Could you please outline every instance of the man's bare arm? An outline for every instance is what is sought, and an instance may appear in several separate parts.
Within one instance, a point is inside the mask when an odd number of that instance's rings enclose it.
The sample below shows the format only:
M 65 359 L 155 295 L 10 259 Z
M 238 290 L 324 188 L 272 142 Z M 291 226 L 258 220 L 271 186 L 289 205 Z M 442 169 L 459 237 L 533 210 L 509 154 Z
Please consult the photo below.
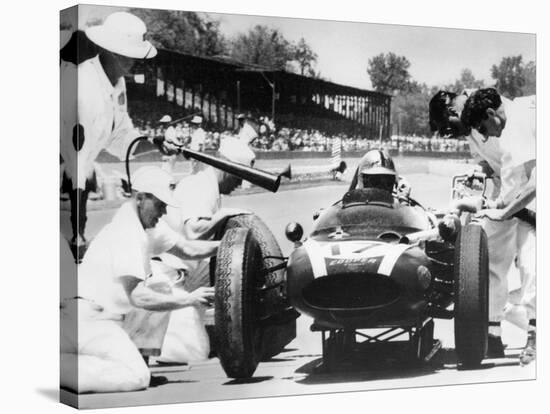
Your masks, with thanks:
M 197 306 L 201 304 L 207 305 L 213 299 L 214 293 L 214 288 L 208 287 L 201 287 L 190 293 L 178 288 L 174 289 L 168 288 L 162 292 L 150 288 L 140 279 L 133 276 L 125 276 L 120 278 L 127 295 L 133 306 L 152 311 L 169 311 L 178 309 L 189 306 Z
M 482 210 L 479 214 L 479 216 L 495 220 L 505 220 L 510 218 L 523 209 L 536 198 L 536 175 L 535 160 L 533 160 L 524 165 L 526 175 L 528 178 L 528 182 L 523 187 L 519 188 L 508 203 L 501 199 L 494 201 L 488 201 L 487 204 L 488 209 Z
M 536 175 L 530 171 L 528 173 L 529 180 L 526 185 L 517 192 L 515 196 L 509 204 L 503 207 L 503 218 L 507 219 L 511 217 L 518 212 L 524 208 L 536 198 Z
M 184 232 L 189 240 L 203 239 L 204 240 L 209 239 L 215 235 L 217 231 L 224 221 L 230 217 L 243 214 L 250 214 L 250 212 L 245 210 L 234 208 L 222 208 L 210 217 L 194 217 L 187 220 L 186 219 Z

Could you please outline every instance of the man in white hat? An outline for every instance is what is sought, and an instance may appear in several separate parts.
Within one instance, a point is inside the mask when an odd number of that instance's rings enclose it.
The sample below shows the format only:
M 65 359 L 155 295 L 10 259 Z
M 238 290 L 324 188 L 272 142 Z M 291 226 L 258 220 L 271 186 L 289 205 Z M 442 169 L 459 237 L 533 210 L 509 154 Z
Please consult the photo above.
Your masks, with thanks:
M 150 372 L 139 352 L 122 327 L 123 318 L 134 308 L 141 308 L 153 311 L 166 311 L 209 303 L 213 297 L 213 288 L 206 287 L 187 292 L 181 289 L 164 289 L 160 292 L 151 288 L 148 284 L 151 257 L 166 251 L 185 259 L 201 259 L 210 257 L 216 253 L 219 241 L 189 241 L 171 231 L 160 218 L 165 214 L 167 206 L 175 206 L 171 176 L 158 167 L 143 167 L 133 175 L 134 198 L 121 206 L 111 221 L 99 233 L 91 243 L 82 263 L 78 269 L 78 297 L 63 299 L 61 326 L 68 328 L 78 323 L 78 338 L 71 329 L 62 330 L 61 345 L 61 385 L 80 393 L 130 391 L 144 389 L 149 385 Z M 154 241 L 147 234 L 154 228 L 157 236 Z
M 128 12 L 117 12 L 108 16 L 101 25 L 89 27 L 85 30 L 86 35 L 98 48 L 99 52 L 93 57 L 78 64 L 62 61 L 60 69 L 61 81 L 61 155 L 65 163 L 65 170 L 72 183 L 71 206 L 72 243 L 78 246 L 84 245 L 86 241 L 85 236 L 87 191 L 85 185 L 86 180 L 92 175 L 94 162 L 100 152 L 104 149 L 121 160 L 125 158 L 127 148 L 133 139 L 139 136 L 128 115 L 126 90 L 124 75 L 128 73 L 135 59 L 146 59 L 154 57 L 157 52 L 154 46 L 144 39 L 146 27 L 142 20 Z
M 206 133 L 201 127 L 202 123 L 202 116 L 193 116 L 190 122 L 191 126 L 191 138 L 190 149 L 197 151 L 204 151 L 205 147 Z
M 167 214 L 163 219 L 171 228 L 189 240 L 207 240 L 213 237 L 222 223 L 229 217 L 242 214 L 249 214 L 249 211 L 233 208 L 221 208 L 221 194 L 228 195 L 242 183 L 242 179 L 218 169 L 200 164 L 202 169 L 198 172 L 182 179 L 175 188 L 175 197 L 179 208 L 168 207 Z M 209 345 L 204 323 L 205 308 L 192 307 L 172 312 L 159 361 L 169 363 L 187 363 L 207 358 L 209 354 Z M 162 261 L 175 268 L 184 268 L 186 272 L 185 288 L 191 291 L 198 286 L 210 286 L 209 261 L 179 261 L 169 254 L 161 255 Z M 243 142 L 235 137 L 228 137 L 221 140 L 218 156 L 248 166 L 252 164 L 256 154 Z

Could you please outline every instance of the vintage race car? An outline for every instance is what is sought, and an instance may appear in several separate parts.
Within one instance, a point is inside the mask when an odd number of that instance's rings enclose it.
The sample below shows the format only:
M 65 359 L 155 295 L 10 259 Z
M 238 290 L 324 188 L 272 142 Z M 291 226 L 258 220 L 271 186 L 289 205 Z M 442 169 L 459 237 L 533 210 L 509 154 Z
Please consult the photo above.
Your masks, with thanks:
M 313 329 L 322 332 L 324 364 L 330 369 L 343 351 L 355 348 L 357 336 L 365 338 L 367 342 L 385 342 L 404 334 L 408 335 L 411 355 L 420 360 L 430 359 L 434 351 L 434 318 L 454 319 L 455 347 L 459 362 L 465 367 L 478 366 L 485 356 L 487 341 L 488 307 L 488 257 L 486 236 L 481 226 L 473 222 L 462 226 L 458 219 L 447 225 L 440 225 L 435 215 L 411 199 L 398 201 L 391 193 L 376 189 L 355 189 L 346 193 L 343 199 L 321 213 L 315 222 L 314 230 L 304 242 L 300 242 L 299 226 L 291 223 L 287 233 L 290 239 L 296 241 L 296 248 L 290 256 L 287 265 L 288 294 L 292 305 L 299 311 L 314 318 Z M 384 329 L 374 336 L 359 330 Z
M 266 257 L 250 229 L 241 227 L 227 230 L 222 240 L 216 268 L 216 326 L 222 342 L 219 357 L 228 376 L 238 378 L 251 376 L 261 358 L 257 350 L 262 348 L 262 326 L 276 322 L 278 313 L 283 323 L 291 308 L 314 319 L 312 330 L 322 332 L 323 366 L 329 370 L 337 366 L 341 356 L 361 348 L 357 338 L 364 338 L 363 343 L 384 343 L 405 335 L 410 356 L 420 361 L 429 359 L 436 352 L 438 343 L 433 336 L 435 318 L 454 319 L 455 348 L 459 363 L 464 367 L 474 367 L 480 364 L 486 354 L 488 323 L 488 256 L 486 235 L 481 226 L 473 221 L 461 223 L 459 219 L 443 224 L 434 214 L 410 198 L 399 200 L 390 193 L 376 189 L 351 189 L 342 199 L 317 215 L 312 233 L 302 242 L 303 230 L 298 223 L 290 223 L 286 230 L 287 238 L 296 244 L 288 258 L 270 255 L 271 262 L 266 264 Z M 292 306 L 275 312 L 265 311 L 271 296 L 284 298 L 283 304 Z M 264 275 L 286 269 L 274 283 L 266 285 Z

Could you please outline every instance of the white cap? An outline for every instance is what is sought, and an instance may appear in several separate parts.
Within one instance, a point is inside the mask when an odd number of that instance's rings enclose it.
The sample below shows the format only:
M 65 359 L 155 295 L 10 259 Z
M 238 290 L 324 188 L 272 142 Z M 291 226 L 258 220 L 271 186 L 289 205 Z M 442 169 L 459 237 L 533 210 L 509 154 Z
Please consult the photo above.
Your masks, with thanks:
M 127 12 L 115 12 L 107 17 L 102 25 L 94 26 L 87 28 L 85 32 L 88 38 L 99 46 L 107 50 L 120 55 L 132 58 L 140 59 L 151 58 L 157 55 L 157 49 L 148 41 L 143 39 L 146 32 L 146 25 L 139 17 Z
M 174 182 L 173 178 L 170 174 L 158 167 L 154 166 L 140 167 L 133 175 L 131 179 L 132 189 L 138 192 L 149 193 L 155 196 L 168 205 L 174 207 L 179 207 L 173 195 L 173 190 Z
M 165 115 L 157 122 L 164 123 L 168 123 L 172 121 L 172 120 L 171 116 L 167 115 Z
M 202 117 L 198 116 L 194 116 L 191 120 L 190 122 L 195 124 L 199 124 L 202 123 Z
M 221 140 L 219 149 L 219 153 L 226 158 L 231 161 L 239 163 L 245 165 L 250 166 L 252 162 L 255 158 L 255 154 L 244 141 L 241 140 L 234 137 L 226 137 Z

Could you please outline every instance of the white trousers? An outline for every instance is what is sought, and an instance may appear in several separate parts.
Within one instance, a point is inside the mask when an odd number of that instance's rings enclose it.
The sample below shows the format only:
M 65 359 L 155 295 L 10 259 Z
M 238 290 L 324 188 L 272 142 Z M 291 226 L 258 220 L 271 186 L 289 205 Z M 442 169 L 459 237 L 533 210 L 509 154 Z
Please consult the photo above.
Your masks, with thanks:
M 527 319 L 536 318 L 536 267 L 536 232 L 533 227 L 522 221 L 515 218 L 507 221 L 498 221 L 484 220 L 483 225 L 488 237 L 489 263 L 489 320 L 493 322 L 502 321 L 505 317 L 505 310 L 508 300 L 508 276 L 510 268 L 516 257 L 520 276 L 521 286 L 519 297 L 516 304 L 525 308 Z
M 150 380 L 150 371 L 138 350 L 121 326 L 122 322 L 112 318 L 95 305 L 85 300 L 70 299 L 63 302 L 61 313 L 61 324 L 71 325 L 78 313 L 78 338 L 73 336 L 67 331 L 61 337 L 61 386 L 71 389 L 79 393 L 98 392 L 116 392 L 142 390 L 148 387 Z M 76 367 L 77 376 L 73 375 Z M 78 312 L 75 310 L 78 304 Z
M 171 312 L 169 321 L 160 356 L 157 360 L 162 362 L 171 363 L 189 363 L 206 360 L 210 352 L 210 344 L 204 321 L 205 312 L 206 308 L 202 306 L 197 307 L 193 306 L 185 307 Z M 183 286 L 174 288 L 184 288 L 186 291 L 191 292 L 201 286 L 209 286 L 210 282 L 209 269 L 209 260 L 203 260 L 198 262 L 190 263 L 193 267 L 192 271 L 186 275 Z

